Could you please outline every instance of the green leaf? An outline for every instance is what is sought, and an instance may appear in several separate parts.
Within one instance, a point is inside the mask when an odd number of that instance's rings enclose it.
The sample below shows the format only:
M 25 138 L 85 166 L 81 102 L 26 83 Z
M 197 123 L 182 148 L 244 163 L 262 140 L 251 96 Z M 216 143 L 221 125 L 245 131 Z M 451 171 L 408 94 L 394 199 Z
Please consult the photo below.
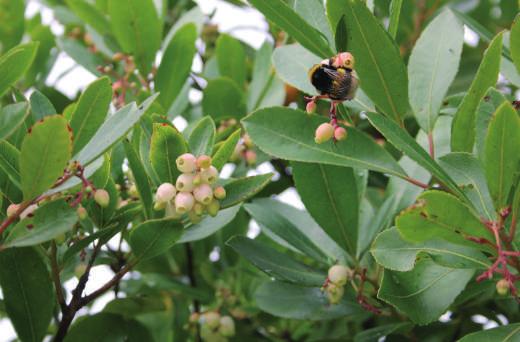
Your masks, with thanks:
M 127 134 L 127 133 L 139 120 L 156 98 L 158 94 L 154 94 L 148 98 L 138 106 L 133 102 L 127 105 L 108 118 L 99 128 L 94 135 L 79 153 L 74 156 L 74 160 L 79 161 L 81 165 L 85 166 L 92 162 L 104 153 L 118 141 Z
M 414 322 L 421 325 L 429 323 L 439 318 L 448 308 L 462 290 L 471 279 L 475 271 L 472 269 L 456 269 L 444 267 L 436 264 L 432 261 L 427 259 L 420 259 L 413 270 L 406 272 L 398 272 L 385 269 L 380 288 L 378 294 L 378 298 L 394 306 Z
M 274 316 L 285 318 L 316 321 L 321 320 L 328 320 L 348 316 L 358 315 L 363 313 L 362 309 L 357 303 L 353 295 L 347 293 L 338 304 L 330 305 L 325 293 L 318 287 L 304 287 L 277 281 L 272 281 L 264 283 L 258 287 L 254 295 L 256 303 L 260 309 Z
M 195 41 L 197 37 L 197 30 L 195 24 L 188 23 L 178 30 L 172 38 L 165 51 L 157 72 L 156 79 L 156 85 L 157 89 L 160 93 L 159 100 L 165 109 L 169 109 L 179 95 L 190 73 L 194 55 L 196 52 Z
M 244 92 L 238 87 L 234 81 L 228 78 L 218 78 L 209 81 L 203 92 L 202 106 L 204 114 L 213 117 L 217 121 L 230 118 L 241 119 L 246 113 L 246 101 Z
M 500 59 L 502 48 L 502 33 L 499 33 L 490 44 L 484 53 L 482 61 L 474 78 L 469 90 L 463 99 L 455 114 L 452 126 L 451 148 L 453 152 L 472 152 L 475 138 L 475 114 L 480 101 L 488 89 L 496 84 L 498 77 L 500 65 Z
M 161 44 L 163 22 L 159 18 L 153 0 L 130 0 L 122 2 L 118 0 L 110 0 L 108 4 L 108 11 L 111 21 L 112 32 L 116 37 L 124 52 L 130 53 L 134 55 L 138 67 L 142 75 L 146 75 L 151 68 L 155 55 Z
M 272 57 L 273 65 L 279 77 L 287 83 L 296 88 L 308 94 L 314 95 L 318 93 L 310 82 L 308 75 L 309 69 L 315 64 L 320 62 L 321 58 L 313 54 L 298 44 L 292 44 L 290 45 L 284 45 L 275 49 Z
M 65 337 L 65 342 L 87 342 L 95 340 L 110 341 L 125 341 L 129 342 L 152 341 L 153 339 L 149 330 L 140 322 L 136 320 L 126 320 L 123 316 L 116 314 L 103 312 L 95 315 L 85 317 L 75 323 Z
M 436 238 L 443 239 L 453 243 L 486 250 L 490 250 L 487 246 L 469 241 L 465 237 L 482 237 L 492 241 L 495 239 L 472 210 L 455 197 L 445 192 L 433 190 L 424 192 L 417 198 L 417 203 L 401 213 L 396 220 L 397 228 L 404 239 L 411 242 L 422 242 Z
M 44 337 L 52 317 L 55 306 L 54 290 L 47 267 L 39 253 L 31 248 L 14 248 L 0 252 L 0 282 L 6 311 L 21 341 L 41 342 Z
M 97 31 L 100 35 L 110 34 L 111 31 L 109 22 L 105 15 L 95 6 L 88 2 L 84 0 L 67 0 L 65 1 L 68 6 L 78 17 Z
M 247 103 L 248 112 L 257 109 L 266 95 L 266 90 L 271 84 L 273 76 L 273 71 L 271 65 L 271 59 L 273 48 L 271 44 L 266 41 L 262 45 L 256 52 L 252 74 L 252 79 L 248 89 L 248 99 Z
M 2 19 L 0 22 L 0 46 L 1 48 L 0 53 L 2 53 L 18 44 L 22 39 L 24 32 L 24 21 L 25 3 L 21 1 L 1 0 L 0 3 L 0 13 L 2 13 Z
M 142 223 L 135 227 L 130 233 L 129 243 L 135 256 L 136 256 L 138 260 L 145 260 L 161 254 L 165 252 L 170 248 L 178 241 L 182 234 L 183 228 L 182 224 L 178 221 L 168 218 L 163 219 L 149 220 Z
M 268 1 L 260 0 L 251 0 L 250 3 L 266 16 L 266 18 L 272 21 L 286 32 L 308 50 L 323 58 L 329 58 L 335 53 L 330 47 L 325 38 L 323 38 L 319 31 L 310 25 L 281 0 L 272 0 Z
M 244 49 L 240 41 L 227 34 L 221 34 L 216 41 L 216 56 L 220 75 L 227 77 L 235 81 L 238 86 L 242 89 L 244 87 L 246 79 L 246 57 Z
M 21 147 L 20 158 L 20 165 L 21 183 L 25 201 L 29 200 L 41 194 L 50 188 L 63 173 L 71 157 L 72 141 L 72 136 L 66 119 L 59 115 L 48 116 L 34 125 L 24 139 Z
M 216 217 L 207 216 L 200 222 L 189 227 L 183 231 L 182 237 L 178 240 L 177 244 L 192 242 L 201 240 L 206 238 L 223 228 L 233 221 L 240 209 L 240 204 L 235 206 L 221 210 L 219 212 Z
M 175 23 L 167 34 L 163 41 L 163 51 L 167 45 L 168 46 L 171 40 L 177 32 L 179 30 L 187 24 L 191 23 L 195 24 L 197 30 L 197 34 L 200 34 L 207 18 L 198 5 L 193 7 L 193 8 L 183 14 Z
M 142 163 L 137 153 L 130 142 L 124 139 L 123 144 L 125 149 L 125 153 L 128 160 L 129 166 L 134 178 L 136 187 L 139 194 L 139 198 L 143 206 L 145 217 L 147 220 L 153 217 L 152 211 L 153 205 L 153 197 L 151 189 L 151 184 L 150 180 Z
M 101 76 L 101 72 L 97 70 L 97 66 L 104 64 L 104 60 L 100 55 L 91 53 L 88 48 L 83 45 L 77 40 L 70 38 L 61 37 L 57 39 L 57 44 L 60 49 L 65 52 L 77 63 L 82 66 L 86 69 L 93 74 L 97 76 Z
M 463 25 L 450 10 L 445 10 L 430 22 L 417 41 L 411 53 L 408 65 L 408 75 L 409 81 L 408 88 L 410 99 L 410 104 L 421 127 L 427 132 L 432 131 L 441 106 L 451 84 L 456 76 L 461 56 L 464 39 L 464 32 Z
M 332 239 L 352 255 L 355 255 L 358 236 L 358 214 L 359 210 L 358 195 L 354 170 L 350 168 L 328 165 L 295 162 L 291 164 L 294 180 L 299 194 L 308 211 Z
M 520 119 L 514 108 L 508 103 L 503 103 L 495 112 L 490 122 L 485 144 L 485 172 L 491 195 L 495 204 L 495 207 L 498 211 L 507 206 L 507 199 L 513 183 L 514 176 L 517 171 L 520 160 L 520 155 L 518 152 L 520 149 Z
M 457 153 L 451 153 L 439 158 L 439 164 L 454 180 L 462 190 L 473 205 L 477 209 L 478 213 L 489 220 L 495 219 L 495 212 L 493 204 L 486 180 L 483 167 L 478 159 L 467 153 L 455 152 Z
M 187 144 L 182 135 L 173 127 L 166 124 L 153 124 L 153 131 L 150 146 L 150 162 L 158 177 L 161 183 L 167 182 L 175 185 L 177 177 L 181 174 L 176 165 L 176 159 L 182 154 L 188 152 Z
M 483 161 L 485 158 L 485 142 L 490 122 L 497 108 L 504 102 L 508 101 L 504 95 L 494 88 L 489 88 L 485 96 L 481 100 L 476 113 L 476 151 L 480 160 Z
M 374 328 L 367 329 L 360 332 L 356 334 L 354 338 L 354 342 L 371 342 L 378 341 L 387 336 L 395 334 L 401 332 L 405 332 L 409 330 L 413 327 L 413 324 L 409 322 L 402 322 L 400 323 L 393 323 L 380 325 Z
M 230 207 L 247 200 L 255 195 L 263 189 L 271 180 L 274 174 L 270 173 L 260 175 L 247 177 L 235 179 L 226 183 L 224 187 L 226 191 L 226 198 L 220 202 L 222 208 L 226 208 Z
M 407 75 L 405 66 L 400 56 L 397 46 L 378 21 L 369 10 L 364 2 L 360 0 L 348 1 L 334 0 L 328 2 L 328 13 L 335 12 L 334 16 L 345 15 L 348 35 L 348 48 L 355 58 L 356 64 L 355 69 L 359 75 L 363 90 L 378 107 L 382 112 L 400 123 L 409 108 L 408 99 Z
M 330 46 L 334 41 L 333 35 L 327 19 L 324 6 L 322 1 L 318 0 L 295 0 L 294 5 L 294 9 L 297 13 L 299 15 L 320 32 L 326 39 Z
M 336 144 L 330 143 L 316 144 L 314 140 L 315 129 L 327 119 L 314 115 L 309 115 L 300 110 L 278 107 L 260 109 L 242 120 L 243 125 L 257 146 L 266 153 L 279 158 L 296 161 L 309 162 L 366 169 L 382 172 L 402 177 L 406 177 L 405 173 L 388 152 L 378 145 L 368 136 L 355 128 L 347 127 L 348 138 Z
M 399 24 L 399 19 L 401 11 L 403 0 L 392 0 L 390 6 L 390 15 L 388 27 L 388 33 L 394 40 L 396 37 Z
M 0 57 L 0 98 L 8 90 L 10 86 L 21 78 L 29 69 L 36 55 L 36 52 L 38 48 L 38 41 L 16 46 L 8 51 Z
M 367 113 L 366 115 L 371 123 L 378 131 L 382 133 L 389 142 L 431 173 L 441 182 L 455 193 L 464 196 L 455 182 L 451 178 L 406 131 L 394 122 L 377 113 Z
M 207 155 L 211 155 L 215 141 L 216 130 L 214 122 L 210 116 L 205 116 L 199 121 L 191 132 L 188 141 L 189 149 L 192 154 L 196 156 Z
M 12 183 L 21 191 L 20 177 L 19 168 L 19 162 L 20 152 L 12 145 L 8 142 L 4 140 L 0 140 L 0 168 L 7 176 Z
M 520 338 L 520 323 L 510 323 L 510 324 L 486 330 L 476 332 L 469 334 L 457 341 L 459 342 L 487 342 L 494 341 L 509 342 L 518 341 Z
M 517 15 L 512 25 L 511 30 L 510 38 L 511 56 L 516 67 L 517 72 L 520 73 L 520 15 Z
M 334 38 L 335 38 L 335 42 L 336 50 L 339 51 L 348 51 L 348 34 L 346 25 L 345 20 L 345 15 L 342 15 L 340 19 L 337 23 Z
M 278 280 L 298 284 L 304 286 L 321 286 L 326 279 L 326 275 L 315 270 L 303 264 L 289 256 L 274 249 L 269 247 L 265 244 L 242 236 L 235 236 L 225 243 L 234 249 L 238 253 L 258 268 L 270 276 Z
M 76 105 L 71 118 L 70 123 L 74 136 L 74 143 L 73 154 L 78 153 L 91 139 L 105 120 L 107 115 L 112 98 L 112 89 L 109 77 L 102 77 L 90 84 L 82 94 Z
M 49 99 L 43 94 L 40 91 L 36 90 L 31 94 L 30 101 L 30 105 L 33 118 L 36 121 L 41 119 L 47 116 L 57 114 L 57 111 Z
M 0 139 L 6 139 L 14 133 L 23 124 L 29 113 L 29 107 L 27 102 L 21 102 L 9 105 L 8 105 L 0 109 Z
M 256 222 L 261 226 L 267 229 L 284 240 L 303 254 L 315 260 L 327 263 L 327 257 L 323 252 L 310 237 L 306 235 L 300 230 L 290 221 L 280 213 L 274 212 L 267 207 L 257 202 L 245 204 L 244 206 L 247 211 Z
M 221 145 L 215 153 L 212 158 L 212 165 L 219 170 L 225 165 L 232 155 L 238 143 L 241 136 L 241 129 L 238 129 L 229 136 Z
M 472 248 L 456 245 L 442 240 L 434 239 L 419 243 L 411 243 L 403 240 L 396 228 L 391 228 L 380 233 L 374 241 L 371 250 L 372 255 L 377 262 L 386 269 L 403 272 L 413 270 L 417 257 L 422 253 L 428 254 L 436 263 L 444 266 L 453 268 L 486 269 L 490 266 L 488 259 L 483 253 Z

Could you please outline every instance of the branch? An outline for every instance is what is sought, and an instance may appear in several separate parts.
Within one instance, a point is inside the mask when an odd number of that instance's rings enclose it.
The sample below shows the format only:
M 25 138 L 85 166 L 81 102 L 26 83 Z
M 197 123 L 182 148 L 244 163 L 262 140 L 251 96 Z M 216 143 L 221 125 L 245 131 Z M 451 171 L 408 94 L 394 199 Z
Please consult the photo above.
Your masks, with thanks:
M 52 241 L 51 246 L 51 264 L 52 276 L 56 292 L 57 298 L 61 308 L 62 313 L 66 311 L 67 306 L 65 298 L 61 284 L 59 267 L 57 263 L 57 250 L 55 241 Z

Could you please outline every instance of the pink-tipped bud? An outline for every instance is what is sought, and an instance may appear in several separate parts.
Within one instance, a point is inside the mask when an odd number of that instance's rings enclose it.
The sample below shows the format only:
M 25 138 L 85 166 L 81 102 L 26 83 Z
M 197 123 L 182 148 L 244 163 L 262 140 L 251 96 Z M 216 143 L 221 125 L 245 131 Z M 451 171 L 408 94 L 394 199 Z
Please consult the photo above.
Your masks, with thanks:
M 344 294 L 344 288 L 343 286 L 339 286 L 333 283 L 329 283 L 326 288 L 326 291 L 328 299 L 330 304 L 338 304 L 341 300 Z
M 80 220 L 85 220 L 88 216 L 87 210 L 82 206 L 80 204 L 76 210 L 78 216 Z
M 227 337 L 231 337 L 235 335 L 235 325 L 233 319 L 229 316 L 224 316 L 220 318 L 219 332 L 222 336 Z
M 178 170 L 185 173 L 190 173 L 195 171 L 197 166 L 196 161 L 197 161 L 195 156 L 189 153 L 185 153 L 177 158 L 176 163 Z
M 100 206 L 104 208 L 108 207 L 110 200 L 110 196 L 108 192 L 106 190 L 102 189 L 99 189 L 95 191 L 94 198 L 95 202 Z
M 212 200 L 207 206 L 206 208 L 209 215 L 213 217 L 215 217 L 218 213 L 220 209 L 220 205 L 219 201 L 215 200 Z
M 335 139 L 339 141 L 344 140 L 347 138 L 347 131 L 345 128 L 341 127 L 336 127 L 334 131 L 334 135 Z
M 7 217 L 9 217 L 15 215 L 19 208 L 19 206 L 20 205 L 12 203 L 14 204 L 10 204 L 7 209 Z
M 315 136 L 315 142 L 318 144 L 324 143 L 332 138 L 334 134 L 334 127 L 329 123 L 323 123 L 316 129 Z
M 198 203 L 195 203 L 192 210 L 196 215 L 201 216 L 204 214 L 205 208 L 203 204 L 196 202 Z
M 205 205 L 207 205 L 212 201 L 213 197 L 213 192 L 211 188 L 208 184 L 201 184 L 201 185 L 197 187 L 193 190 L 193 194 L 194 196 L 196 201 Z
M 156 192 L 155 197 L 156 203 L 165 203 L 172 200 L 175 196 L 177 191 L 174 185 L 170 183 L 162 183 L 158 188 Z
M 307 103 L 306 108 L 306 112 L 309 113 L 314 113 L 316 111 L 316 107 L 317 107 L 316 103 L 317 102 L 311 101 Z
M 195 224 L 199 223 L 202 219 L 202 217 L 194 212 L 194 210 L 191 210 L 188 214 L 188 216 L 192 224 Z
M 505 279 L 500 279 L 496 284 L 496 288 L 497 292 L 500 296 L 504 296 L 508 294 L 510 289 L 510 285 L 508 281 Z
M 176 183 L 176 187 L 179 191 L 190 192 L 193 190 L 194 186 L 193 182 L 194 178 L 194 175 L 190 174 L 182 174 L 178 176 Z
M 257 161 L 257 155 L 255 151 L 251 150 L 247 150 L 245 153 L 245 159 L 247 164 L 250 165 L 255 165 Z
M 254 145 L 252 140 L 250 136 L 248 134 L 244 134 L 243 138 L 243 142 L 246 147 L 250 149 L 253 148 Z
M 220 186 L 214 189 L 214 197 L 219 200 L 223 200 L 226 196 L 226 191 L 224 187 Z
M 175 207 L 177 211 L 181 214 L 183 214 L 191 210 L 192 209 L 195 202 L 194 198 L 192 194 L 188 192 L 179 192 L 175 198 Z
M 32 215 L 34 212 L 38 207 L 38 205 L 36 204 L 30 204 L 20 215 L 20 219 L 24 219 L 28 216 Z
M 211 166 L 212 158 L 206 155 L 202 155 L 197 158 L 197 167 L 201 169 L 207 169 Z
M 340 286 L 344 286 L 347 282 L 349 274 L 349 269 L 346 267 L 342 265 L 333 265 L 328 271 L 328 276 L 329 282 L 333 283 L 336 285 Z
M 218 175 L 219 175 L 218 171 L 214 166 L 210 166 L 209 168 L 202 171 L 201 172 L 201 177 L 203 182 L 208 184 L 212 184 L 216 182 L 218 179 Z

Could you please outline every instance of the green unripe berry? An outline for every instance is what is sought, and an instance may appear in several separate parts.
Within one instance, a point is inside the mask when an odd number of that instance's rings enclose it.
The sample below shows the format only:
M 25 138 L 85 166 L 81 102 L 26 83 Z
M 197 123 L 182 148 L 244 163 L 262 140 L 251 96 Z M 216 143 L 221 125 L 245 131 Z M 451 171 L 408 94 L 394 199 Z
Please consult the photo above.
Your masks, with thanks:
M 212 200 L 211 203 L 208 204 L 206 208 L 209 215 L 213 217 L 215 217 L 218 213 L 220 209 L 220 204 L 218 200 Z
M 496 283 L 496 287 L 497 293 L 501 296 L 505 296 L 509 293 L 510 287 L 510 286 L 509 282 L 505 279 L 501 279 Z

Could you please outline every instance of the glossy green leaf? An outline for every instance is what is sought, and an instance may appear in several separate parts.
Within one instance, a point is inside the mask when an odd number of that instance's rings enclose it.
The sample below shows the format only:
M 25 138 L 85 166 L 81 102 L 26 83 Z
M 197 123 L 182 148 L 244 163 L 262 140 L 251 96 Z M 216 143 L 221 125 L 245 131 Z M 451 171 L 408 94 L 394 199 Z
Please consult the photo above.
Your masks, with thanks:
M 147 220 L 153 217 L 152 211 L 153 205 L 153 197 L 151 189 L 151 182 L 147 174 L 142 162 L 139 157 L 137 153 L 130 142 L 125 140 L 123 143 L 125 149 L 125 153 L 128 160 L 130 170 L 131 170 L 140 199 L 143 206 L 145 217 Z
M 358 333 L 354 338 L 354 342 L 370 342 L 379 341 L 380 339 L 392 334 L 395 334 L 401 332 L 405 332 L 409 330 L 413 327 L 413 324 L 409 322 L 402 322 L 400 323 L 393 323 L 380 325 L 376 327 L 364 330 Z
M 203 28 L 205 22 L 207 18 L 200 8 L 199 6 L 195 6 L 183 14 L 175 23 L 167 34 L 162 43 L 163 51 L 167 45 L 168 46 L 171 40 L 179 30 L 187 24 L 191 23 L 195 24 L 197 30 L 197 34 L 200 34 Z
M 314 140 L 314 134 L 317 127 L 326 120 L 325 118 L 307 114 L 302 111 L 288 108 L 274 107 L 259 110 L 242 120 L 243 125 L 257 146 L 265 152 L 273 156 L 284 159 L 296 161 L 320 163 L 341 166 L 345 166 L 382 172 L 402 177 L 406 177 L 405 173 L 389 153 L 374 142 L 371 138 L 360 131 L 351 127 L 347 127 L 348 138 L 336 144 L 331 143 L 316 144 Z
M 101 72 L 97 70 L 97 66 L 104 64 L 103 58 L 99 55 L 91 53 L 88 48 L 83 45 L 78 41 L 70 38 L 61 37 L 57 39 L 57 44 L 59 48 L 65 52 L 77 63 L 82 66 L 86 69 L 93 74 L 97 76 L 101 76 Z
M 11 182 L 19 189 L 21 189 L 19 167 L 19 162 L 20 152 L 12 145 L 8 142 L 4 140 L 0 140 L 0 170 L 4 172 Z
M 35 121 L 39 120 L 47 116 L 57 114 L 57 111 L 49 99 L 43 94 L 40 91 L 36 90 L 31 94 L 30 100 L 30 104 L 32 116 Z
M 476 113 L 476 121 L 475 125 L 476 131 L 476 151 L 480 160 L 483 161 L 485 157 L 484 155 L 485 151 L 485 142 L 490 122 L 497 108 L 504 102 L 508 101 L 506 97 L 500 92 L 494 88 L 489 88 L 486 94 L 481 100 Z
M 272 79 L 274 77 L 271 65 L 271 60 L 273 49 L 272 45 L 266 41 L 262 45 L 256 52 L 252 74 L 252 79 L 248 89 L 248 112 L 258 108 L 266 94 L 265 93 L 266 89 L 271 85 Z
M 410 104 L 421 127 L 428 132 L 432 131 L 441 106 L 449 88 L 457 73 L 461 56 L 464 39 L 464 32 L 463 25 L 450 10 L 445 10 L 430 22 L 417 41 L 412 51 L 408 64 L 408 75 L 409 81 L 408 88 L 410 99 Z
M 274 50 L 272 57 L 273 65 L 279 77 L 287 83 L 300 90 L 308 94 L 313 95 L 317 94 L 316 90 L 310 82 L 308 75 L 309 69 L 315 64 L 320 62 L 321 58 L 313 54 L 298 44 L 291 44 L 278 47 Z
M 428 259 L 421 259 L 415 266 L 413 270 L 406 272 L 398 272 L 385 269 L 382 282 L 378 294 L 378 298 L 394 306 L 402 313 L 406 315 L 414 322 L 421 325 L 429 323 L 437 319 L 447 310 L 449 306 L 464 288 L 471 279 L 475 271 L 472 269 L 457 269 L 441 266 Z
M 17 46 L 8 51 L 0 57 L 0 96 L 4 95 L 11 85 L 20 79 L 25 74 L 32 64 L 37 52 L 38 46 L 37 41 Z
M 151 96 L 138 106 L 134 103 L 130 103 L 109 117 L 99 128 L 94 135 L 79 153 L 74 156 L 74 160 L 78 161 L 84 166 L 88 165 L 104 153 L 118 141 L 127 134 L 127 133 L 139 120 L 156 98 L 157 94 Z
M 196 52 L 195 41 L 197 37 L 197 30 L 195 24 L 188 23 L 177 31 L 171 40 L 165 51 L 158 69 L 156 77 L 156 85 L 157 89 L 160 93 L 159 100 L 165 109 L 169 109 L 180 94 L 183 87 L 189 75 L 194 56 Z
M 129 0 L 124 2 L 117 0 L 110 0 L 108 3 L 108 11 L 113 34 L 115 35 L 124 52 L 130 53 L 134 55 L 138 67 L 143 75 L 147 73 L 151 68 L 155 55 L 161 44 L 162 30 L 163 23 L 159 18 L 153 0 Z
M 6 139 L 10 136 L 23 124 L 29 113 L 29 107 L 26 101 L 13 104 L 0 108 L 0 139 Z
M 306 163 L 295 163 L 292 163 L 292 170 L 297 190 L 306 208 L 313 217 L 327 233 L 333 239 L 348 252 L 355 256 L 358 234 L 358 214 L 359 210 L 358 193 L 353 169 L 349 168 L 329 165 Z
M 215 141 L 216 130 L 214 122 L 210 116 L 206 116 L 199 120 L 194 128 L 191 132 L 188 140 L 189 150 L 192 154 L 196 156 L 205 155 L 211 155 Z
M 238 143 L 241 136 L 241 131 L 242 130 L 238 129 L 229 136 L 222 144 L 215 153 L 212 158 L 212 165 L 219 170 L 226 164 L 232 155 Z
M 220 75 L 227 77 L 235 81 L 238 86 L 242 89 L 244 87 L 246 79 L 246 57 L 244 49 L 240 41 L 227 34 L 221 34 L 216 41 L 216 56 Z
M 2 18 L 0 22 L 0 44 L 1 48 L 0 53 L 4 53 L 9 49 L 13 47 L 21 41 L 24 33 L 24 19 L 25 5 L 22 1 L 0 0 L 0 13 L 2 13 Z
M 268 1 L 260 0 L 251 0 L 250 3 L 266 16 L 266 18 L 272 21 L 277 25 L 284 30 L 304 47 L 315 54 L 323 58 L 330 58 L 334 53 L 324 37 L 313 27 L 308 23 L 281 0 L 272 0 Z
M 493 341 L 508 342 L 517 342 L 520 338 L 520 323 L 510 323 L 510 324 L 472 333 L 465 336 L 457 342 L 489 342 Z
M 485 142 L 485 147 L 484 160 L 486 177 L 496 210 L 500 210 L 507 206 L 507 199 L 512 186 L 515 173 L 518 172 L 518 167 L 520 160 L 520 155 L 518 152 L 520 149 L 520 119 L 514 108 L 508 103 L 504 103 L 498 107 L 490 121 L 489 127 Z
M 388 32 L 390 36 L 395 40 L 396 36 L 399 24 L 399 19 L 401 11 L 403 0 L 392 0 L 390 4 L 390 15 L 388 27 Z
M 244 92 L 238 87 L 234 81 L 228 78 L 219 78 L 209 81 L 204 91 L 202 102 L 203 113 L 212 117 L 217 121 L 230 118 L 241 119 L 246 113 L 246 101 Z
M 200 222 L 191 226 L 184 230 L 181 237 L 177 243 L 185 243 L 197 241 L 204 239 L 215 233 L 230 223 L 235 218 L 239 211 L 240 205 L 235 206 L 220 210 L 216 217 L 207 216 Z
M 66 0 L 65 2 L 72 11 L 82 20 L 93 28 L 99 33 L 103 35 L 110 33 L 110 23 L 106 17 L 98 8 L 87 1 L 83 0 Z
M 325 8 L 322 1 L 318 0 L 294 0 L 294 9 L 296 13 L 306 20 L 308 24 L 312 25 L 315 28 L 325 37 L 330 45 L 334 42 L 334 40 L 332 32 L 326 17 Z
M 226 191 L 226 198 L 221 201 L 221 208 L 225 208 L 233 206 L 239 203 L 247 200 L 255 195 L 263 189 L 271 180 L 273 176 L 272 173 L 262 174 L 263 175 L 245 177 L 233 180 L 226 183 L 224 187 Z
M 336 49 L 338 51 L 348 51 L 348 36 L 347 27 L 345 21 L 345 15 L 342 15 L 340 19 L 337 23 L 334 36 Z
M 176 165 L 176 159 L 182 154 L 187 152 L 188 150 L 187 144 L 181 134 L 173 127 L 165 124 L 153 124 L 153 131 L 150 146 L 150 162 L 161 182 L 168 182 L 175 185 L 177 177 L 181 174 Z
M 484 53 L 482 61 L 474 78 L 469 90 L 463 99 L 455 114 L 452 126 L 451 149 L 455 152 L 472 152 L 475 139 L 475 115 L 478 105 L 488 89 L 496 84 L 499 72 L 501 51 L 502 51 L 502 33 L 499 33 L 492 41 L 487 49 Z
M 511 28 L 510 40 L 511 56 L 516 67 L 517 72 L 520 73 L 520 15 L 517 15 L 515 19 Z
M 70 120 L 70 125 L 73 131 L 74 137 L 74 141 L 73 154 L 78 153 L 90 140 L 95 134 L 106 118 L 112 98 L 112 89 L 109 77 L 102 77 L 90 84 L 82 94 L 75 107 Z
M 49 189 L 63 173 L 71 157 L 72 141 L 72 137 L 66 119 L 59 115 L 54 115 L 45 118 L 34 125 L 26 136 L 22 144 L 20 155 L 20 167 L 21 183 L 25 200 L 32 199 Z
M 344 15 L 348 34 L 348 48 L 355 58 L 355 69 L 358 73 L 363 90 L 370 98 L 384 113 L 399 123 L 408 110 L 408 83 L 406 69 L 397 47 L 388 34 L 366 6 L 365 2 L 360 0 L 348 1 L 334 0 L 328 2 L 328 13 L 335 12 L 334 17 Z M 332 22 L 336 19 L 328 19 Z
M 418 197 L 417 202 L 398 216 L 396 220 L 396 224 L 399 231 L 403 238 L 411 242 L 422 242 L 436 238 L 443 239 L 452 243 L 468 246 L 485 250 L 489 250 L 488 246 L 477 244 L 466 239 L 465 237 L 481 237 L 486 238 L 491 241 L 494 239 L 492 235 L 470 208 L 452 195 L 441 191 L 434 190 L 424 192 Z
M 235 236 L 225 243 L 234 249 L 238 253 L 258 268 L 270 276 L 278 280 L 293 283 L 304 286 L 321 286 L 324 282 L 326 275 L 315 270 L 303 264 L 289 256 L 276 250 L 258 241 L 241 236 Z
M 130 233 L 129 243 L 135 256 L 140 260 L 148 259 L 166 252 L 170 248 L 178 241 L 182 234 L 183 227 L 180 222 L 169 218 L 165 218 L 163 219 L 158 219 L 145 221 L 134 228 Z
M 386 269 L 403 272 L 413 270 L 417 257 L 422 253 L 428 254 L 438 264 L 451 268 L 485 269 L 490 266 L 488 258 L 481 252 L 472 248 L 456 245 L 442 240 L 434 239 L 419 243 L 411 243 L 403 240 L 396 228 L 391 228 L 380 233 L 374 241 L 371 250 L 372 255 L 377 262 Z
M 355 300 L 354 296 L 347 293 L 339 303 L 335 305 L 330 305 L 325 293 L 318 287 L 303 287 L 278 281 L 264 282 L 255 292 L 255 301 L 260 309 L 274 316 L 293 319 L 303 319 L 315 321 L 334 319 L 347 316 L 362 314 L 362 310 Z
M 40 254 L 32 248 L 14 248 L 0 252 L 0 282 L 6 311 L 21 341 L 40 342 L 44 338 L 53 315 L 55 304 L 54 291 L 51 279 L 47 267 Z

